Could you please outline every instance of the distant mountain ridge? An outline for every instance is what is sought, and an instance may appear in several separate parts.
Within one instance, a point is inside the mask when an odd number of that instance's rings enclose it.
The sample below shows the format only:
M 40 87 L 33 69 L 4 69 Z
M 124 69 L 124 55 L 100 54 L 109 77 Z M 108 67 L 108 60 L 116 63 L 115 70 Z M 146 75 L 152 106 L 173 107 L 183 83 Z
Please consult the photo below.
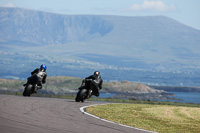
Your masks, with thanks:
M 0 15 L 1 19 L 0 26 L 0 30 L 2 31 L 0 35 L 0 39 L 4 41 L 24 41 L 28 43 L 43 44 L 63 44 L 71 42 L 84 41 L 96 38 L 102 37 L 109 33 L 119 41 L 128 42 L 135 45 L 139 43 L 140 45 L 145 44 L 149 44 L 156 45 L 169 43 L 165 41 L 181 41 L 185 46 L 185 43 L 197 43 L 200 38 L 200 31 L 187 26 L 180 23 L 172 19 L 162 16 L 133 17 L 111 16 L 85 15 L 63 15 L 31 10 L 16 8 L 8 8 L 0 7 Z M 197 36 L 196 40 L 188 40 L 194 36 L 195 37 Z M 109 37 L 110 43 L 113 43 L 113 39 Z M 125 35 L 121 35 L 125 32 Z
M 95 16 L 71 16 L 55 14 L 37 11 L 33 11 L 24 9 L 14 8 L 4 8 L 0 7 L 1 16 L 1 21 L 0 26 L 1 32 L 0 37 L 1 41 L 23 41 L 27 43 L 44 44 L 61 44 L 75 41 L 86 41 L 90 39 L 95 37 L 102 36 L 112 30 L 112 24 L 106 21 L 99 17 Z
M 85 75 L 87 73 L 94 70 L 100 70 L 108 80 L 136 80 L 146 82 L 166 82 L 175 77 L 185 79 L 180 81 L 173 80 L 173 84 L 175 82 L 182 85 L 189 76 L 192 85 L 192 81 L 198 82 L 200 66 L 200 31 L 165 16 L 139 16 L 135 17 L 115 16 L 93 15 L 64 15 L 44 12 L 17 8 L 10 8 L 0 7 L 0 63 L 2 71 L 0 78 L 9 77 L 24 77 L 33 67 L 38 67 L 42 62 L 50 66 L 51 71 L 49 71 L 51 76 L 65 75 L 66 77 L 69 73 L 73 76 Z M 133 72 L 139 74 L 131 78 Z M 162 76 L 159 75 L 169 75 L 161 80 Z M 106 74 L 112 71 L 113 74 Z M 195 77 L 195 80 L 190 77 Z

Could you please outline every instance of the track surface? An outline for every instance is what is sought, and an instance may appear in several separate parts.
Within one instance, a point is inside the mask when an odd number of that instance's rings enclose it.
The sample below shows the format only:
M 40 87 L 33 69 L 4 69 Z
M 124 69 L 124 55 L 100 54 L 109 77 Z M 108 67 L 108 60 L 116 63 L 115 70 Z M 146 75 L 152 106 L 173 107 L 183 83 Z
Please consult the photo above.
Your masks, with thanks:
M 141 133 L 146 132 L 140 130 L 129 128 L 106 122 L 100 120 L 87 115 L 82 113 L 79 108 L 85 106 L 97 104 L 102 104 L 102 102 L 94 102 L 86 101 L 83 103 L 77 103 L 73 100 L 50 98 L 26 97 L 18 96 L 4 95 L 0 95 L 0 133 Z

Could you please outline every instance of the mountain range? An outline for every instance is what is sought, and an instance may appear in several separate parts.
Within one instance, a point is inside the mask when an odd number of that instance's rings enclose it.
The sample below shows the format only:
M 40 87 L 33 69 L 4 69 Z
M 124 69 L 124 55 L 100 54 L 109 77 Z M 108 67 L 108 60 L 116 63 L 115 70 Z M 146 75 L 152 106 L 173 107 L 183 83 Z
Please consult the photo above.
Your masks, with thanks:
M 123 16 L 85 15 L 71 15 L 57 14 L 18 8 L 10 8 L 0 7 L 0 63 L 1 69 L 0 78 L 15 78 L 24 79 L 29 76 L 31 71 L 43 63 L 48 66 L 48 72 L 50 76 L 70 76 L 83 77 L 93 73 L 94 70 L 100 70 L 105 80 L 126 80 L 135 81 L 152 84 L 173 85 L 199 86 L 200 72 L 200 30 L 195 29 L 170 18 L 163 16 L 137 16 L 133 17 Z

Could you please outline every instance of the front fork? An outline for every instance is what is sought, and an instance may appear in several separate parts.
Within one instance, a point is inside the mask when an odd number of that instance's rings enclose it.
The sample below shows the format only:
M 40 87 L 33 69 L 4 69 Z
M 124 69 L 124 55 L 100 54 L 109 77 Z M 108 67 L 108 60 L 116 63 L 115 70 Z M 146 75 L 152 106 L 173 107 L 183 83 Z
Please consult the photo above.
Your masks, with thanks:
M 92 89 L 90 89 L 88 93 L 87 99 L 89 99 L 92 95 Z

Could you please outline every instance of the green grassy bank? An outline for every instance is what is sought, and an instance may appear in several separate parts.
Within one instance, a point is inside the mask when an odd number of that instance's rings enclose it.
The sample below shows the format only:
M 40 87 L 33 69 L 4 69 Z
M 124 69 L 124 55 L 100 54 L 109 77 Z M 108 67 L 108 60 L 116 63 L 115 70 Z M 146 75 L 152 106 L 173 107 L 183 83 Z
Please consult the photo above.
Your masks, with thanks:
M 107 105 L 102 105 L 87 107 L 86 111 L 99 117 L 105 119 L 116 122 L 122 124 L 131 126 L 139 128 L 162 133 L 180 133 L 199 133 L 200 131 L 200 107 L 189 107 L 185 106 L 167 105 L 163 105 L 143 104 L 105 104 Z

